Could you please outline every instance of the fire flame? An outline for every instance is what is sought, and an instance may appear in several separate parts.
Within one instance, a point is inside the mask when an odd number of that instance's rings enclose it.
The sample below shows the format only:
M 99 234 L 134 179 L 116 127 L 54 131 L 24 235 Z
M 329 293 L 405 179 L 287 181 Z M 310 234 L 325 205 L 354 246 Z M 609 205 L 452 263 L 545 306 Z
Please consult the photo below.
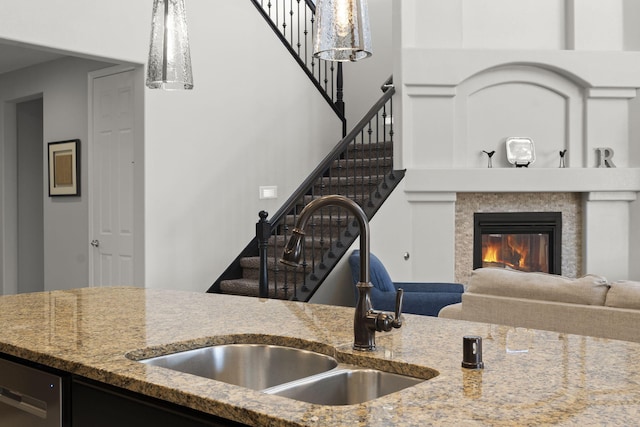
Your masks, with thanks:
M 534 271 L 549 272 L 549 237 L 545 234 L 528 233 L 516 234 L 487 234 L 482 236 L 482 267 L 507 267 L 523 271 Z
M 491 244 L 485 249 L 483 249 L 483 262 L 488 263 L 496 263 L 500 262 L 498 254 L 500 249 L 498 244 Z
M 514 235 L 506 235 L 496 239 L 489 239 L 483 247 L 482 260 L 484 264 L 497 264 L 521 270 L 529 271 L 531 267 L 527 264 L 529 249 L 528 242 L 521 239 Z
M 516 238 L 512 235 L 507 235 L 507 244 L 513 251 L 519 255 L 519 260 L 517 267 L 523 268 L 527 268 L 530 266 L 526 265 L 528 259 L 529 249 L 529 245 Z

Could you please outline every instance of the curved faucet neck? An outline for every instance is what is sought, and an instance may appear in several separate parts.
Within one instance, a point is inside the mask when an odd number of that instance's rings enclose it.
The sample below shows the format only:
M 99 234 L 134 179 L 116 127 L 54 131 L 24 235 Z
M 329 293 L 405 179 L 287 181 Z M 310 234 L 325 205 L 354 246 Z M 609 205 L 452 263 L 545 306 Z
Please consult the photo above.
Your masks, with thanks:
M 305 206 L 300 214 L 297 228 L 299 232 L 303 231 L 309 219 L 314 212 L 322 207 L 331 206 L 338 206 L 346 209 L 354 215 L 358 222 L 360 234 L 360 282 L 367 284 L 370 282 L 370 231 L 367 216 L 359 205 L 352 200 L 340 195 L 329 195 L 314 200 Z

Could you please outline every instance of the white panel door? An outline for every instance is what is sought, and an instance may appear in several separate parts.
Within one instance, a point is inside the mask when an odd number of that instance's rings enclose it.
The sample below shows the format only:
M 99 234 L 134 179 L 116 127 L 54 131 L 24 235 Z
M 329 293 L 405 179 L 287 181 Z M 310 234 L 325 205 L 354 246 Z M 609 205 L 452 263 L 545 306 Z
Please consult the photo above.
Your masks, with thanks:
M 134 114 L 134 71 L 128 71 L 93 79 L 92 168 L 91 172 L 92 192 L 92 261 L 92 286 L 134 285 L 134 199 L 134 143 L 135 139 Z

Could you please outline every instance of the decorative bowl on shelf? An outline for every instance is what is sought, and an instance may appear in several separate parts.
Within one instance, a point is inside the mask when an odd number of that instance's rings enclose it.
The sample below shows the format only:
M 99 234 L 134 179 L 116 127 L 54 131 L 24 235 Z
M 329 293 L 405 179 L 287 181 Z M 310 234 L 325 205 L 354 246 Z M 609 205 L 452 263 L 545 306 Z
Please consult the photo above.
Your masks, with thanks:
M 519 137 L 510 137 L 506 139 L 506 145 L 507 159 L 509 163 L 513 164 L 517 167 L 526 167 L 535 162 L 535 149 L 533 141 L 529 138 Z

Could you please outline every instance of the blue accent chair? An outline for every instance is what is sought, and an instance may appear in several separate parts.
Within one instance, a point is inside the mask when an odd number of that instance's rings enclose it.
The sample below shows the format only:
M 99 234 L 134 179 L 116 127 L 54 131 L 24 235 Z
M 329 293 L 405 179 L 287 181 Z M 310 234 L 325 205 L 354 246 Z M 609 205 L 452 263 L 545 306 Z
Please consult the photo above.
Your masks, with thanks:
M 464 290 L 463 285 L 455 283 L 439 283 L 427 282 L 421 283 L 399 282 L 393 282 L 383 264 L 374 254 L 370 254 L 370 279 L 373 286 L 371 290 L 371 301 L 374 309 L 394 312 L 395 306 L 396 290 L 401 287 L 404 291 L 402 312 L 431 316 L 437 316 L 442 307 L 461 302 L 461 297 Z M 360 281 L 360 267 L 359 250 L 355 250 L 349 257 L 349 261 L 356 297 L 358 292 L 355 286 Z

